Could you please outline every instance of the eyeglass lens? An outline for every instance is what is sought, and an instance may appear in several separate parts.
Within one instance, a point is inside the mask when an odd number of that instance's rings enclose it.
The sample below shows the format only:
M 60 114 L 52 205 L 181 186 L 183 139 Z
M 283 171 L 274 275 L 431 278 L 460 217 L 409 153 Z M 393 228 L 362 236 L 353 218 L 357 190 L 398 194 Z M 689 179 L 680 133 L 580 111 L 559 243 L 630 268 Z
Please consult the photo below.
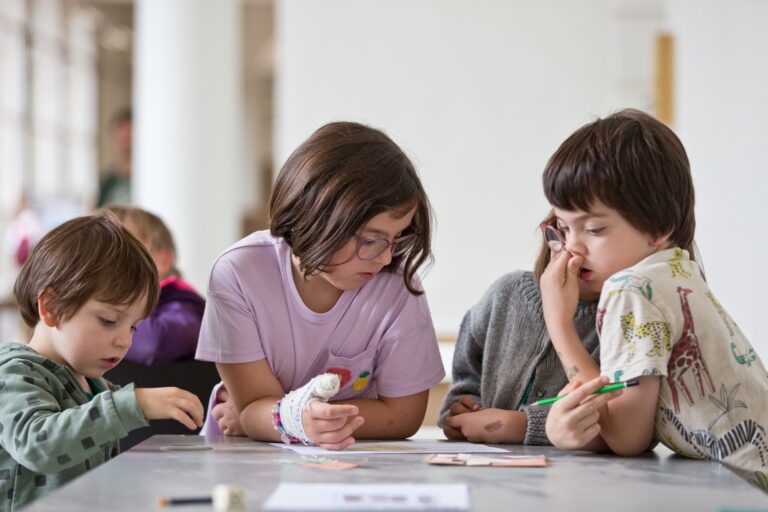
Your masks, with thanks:
M 551 250 L 556 253 L 562 251 L 564 247 L 564 243 L 559 234 L 553 226 L 547 226 L 544 231 L 544 235 L 545 241 L 550 249 Z
M 368 240 L 363 240 L 359 247 L 358 256 L 360 259 L 367 260 L 375 258 L 387 250 L 391 243 L 384 239 L 366 239 Z M 399 256 L 408 251 L 413 244 L 415 239 L 413 238 L 409 238 L 392 244 L 392 256 L 394 257 Z

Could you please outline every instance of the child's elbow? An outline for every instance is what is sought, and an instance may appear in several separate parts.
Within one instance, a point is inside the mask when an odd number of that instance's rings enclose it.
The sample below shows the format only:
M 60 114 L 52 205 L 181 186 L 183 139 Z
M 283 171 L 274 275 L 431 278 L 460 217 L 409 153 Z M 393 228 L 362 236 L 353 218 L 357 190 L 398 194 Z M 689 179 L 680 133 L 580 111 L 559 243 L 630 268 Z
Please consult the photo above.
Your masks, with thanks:
M 14 457 L 19 464 L 33 473 L 42 474 L 53 474 L 61 471 L 67 469 L 67 465 L 63 465 L 53 457 L 49 457 L 41 454 L 17 453 L 17 457 Z
M 617 455 L 627 457 L 639 456 L 650 449 L 652 443 L 646 442 L 626 442 L 624 443 L 618 443 L 614 446 L 610 446 L 612 452 Z

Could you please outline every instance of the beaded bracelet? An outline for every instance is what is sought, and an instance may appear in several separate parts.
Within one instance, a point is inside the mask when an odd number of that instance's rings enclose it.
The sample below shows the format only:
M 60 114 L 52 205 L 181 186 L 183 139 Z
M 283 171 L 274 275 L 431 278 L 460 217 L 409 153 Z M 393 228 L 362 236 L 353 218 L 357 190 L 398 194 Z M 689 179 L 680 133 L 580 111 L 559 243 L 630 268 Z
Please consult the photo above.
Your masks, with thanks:
M 278 432 L 280 436 L 281 441 L 286 444 L 290 444 L 296 442 L 300 442 L 300 439 L 290 434 L 285 428 L 282 423 L 280 415 L 280 406 L 283 398 L 277 401 L 271 412 L 272 414 L 272 422 L 274 430 Z

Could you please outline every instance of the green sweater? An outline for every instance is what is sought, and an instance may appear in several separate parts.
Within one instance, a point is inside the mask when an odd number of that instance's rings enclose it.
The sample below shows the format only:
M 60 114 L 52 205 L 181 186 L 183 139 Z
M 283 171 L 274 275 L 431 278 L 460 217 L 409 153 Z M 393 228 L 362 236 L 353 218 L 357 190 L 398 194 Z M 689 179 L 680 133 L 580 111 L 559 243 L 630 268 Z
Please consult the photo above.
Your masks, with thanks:
M 117 455 L 119 451 L 118 441 L 130 431 L 148 424 L 138 406 L 132 384 L 122 388 L 104 379 L 94 379 L 97 385 L 104 390 L 90 400 L 70 370 L 42 356 L 26 345 L 14 343 L 0 343 L 0 510 L 10 512 L 47 493 Z

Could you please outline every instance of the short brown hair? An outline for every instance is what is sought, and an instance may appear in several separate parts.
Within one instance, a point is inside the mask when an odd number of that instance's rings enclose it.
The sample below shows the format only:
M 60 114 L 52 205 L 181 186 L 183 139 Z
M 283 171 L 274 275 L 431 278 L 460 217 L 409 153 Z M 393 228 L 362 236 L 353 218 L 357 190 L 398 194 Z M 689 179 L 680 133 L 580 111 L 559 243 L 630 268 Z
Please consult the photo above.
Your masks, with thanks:
M 167 226 L 160 217 L 152 213 L 137 207 L 121 204 L 109 204 L 93 213 L 97 215 L 105 211 L 109 211 L 135 236 L 141 241 L 145 243 L 150 250 L 169 250 L 173 252 L 175 263 L 176 247 L 172 234 Z
M 424 293 L 413 286 L 412 279 L 420 266 L 431 260 L 431 208 L 426 194 L 412 163 L 399 147 L 382 131 L 358 123 L 348 122 L 337 122 L 324 125 L 316 131 L 289 156 L 277 177 L 270 201 L 271 235 L 284 238 L 300 261 L 304 274 L 321 271 L 333 253 L 343 246 L 367 221 L 386 210 L 404 214 L 415 206 L 416 210 L 411 226 L 404 234 L 413 232 L 418 235 L 416 243 L 407 254 L 394 257 L 384 270 L 391 272 L 403 267 L 405 285 L 412 294 Z
M 694 259 L 695 196 L 688 158 L 682 143 L 670 128 L 646 113 L 633 109 L 625 109 L 581 127 L 563 142 L 547 163 L 543 175 L 544 193 L 552 206 L 563 209 L 588 211 L 597 200 L 617 211 L 636 229 L 658 239 L 670 232 L 669 241 L 689 252 Z
M 79 217 L 64 223 L 46 234 L 33 248 L 14 285 L 14 293 L 25 323 L 34 328 L 40 319 L 37 302 L 42 293 L 50 290 L 52 294 L 50 307 L 56 321 L 65 321 L 71 318 L 85 302 L 93 298 L 111 304 L 130 304 L 146 296 L 144 316 L 148 316 L 155 308 L 159 294 L 159 282 L 156 268 L 146 248 L 112 216 L 101 215 Z

